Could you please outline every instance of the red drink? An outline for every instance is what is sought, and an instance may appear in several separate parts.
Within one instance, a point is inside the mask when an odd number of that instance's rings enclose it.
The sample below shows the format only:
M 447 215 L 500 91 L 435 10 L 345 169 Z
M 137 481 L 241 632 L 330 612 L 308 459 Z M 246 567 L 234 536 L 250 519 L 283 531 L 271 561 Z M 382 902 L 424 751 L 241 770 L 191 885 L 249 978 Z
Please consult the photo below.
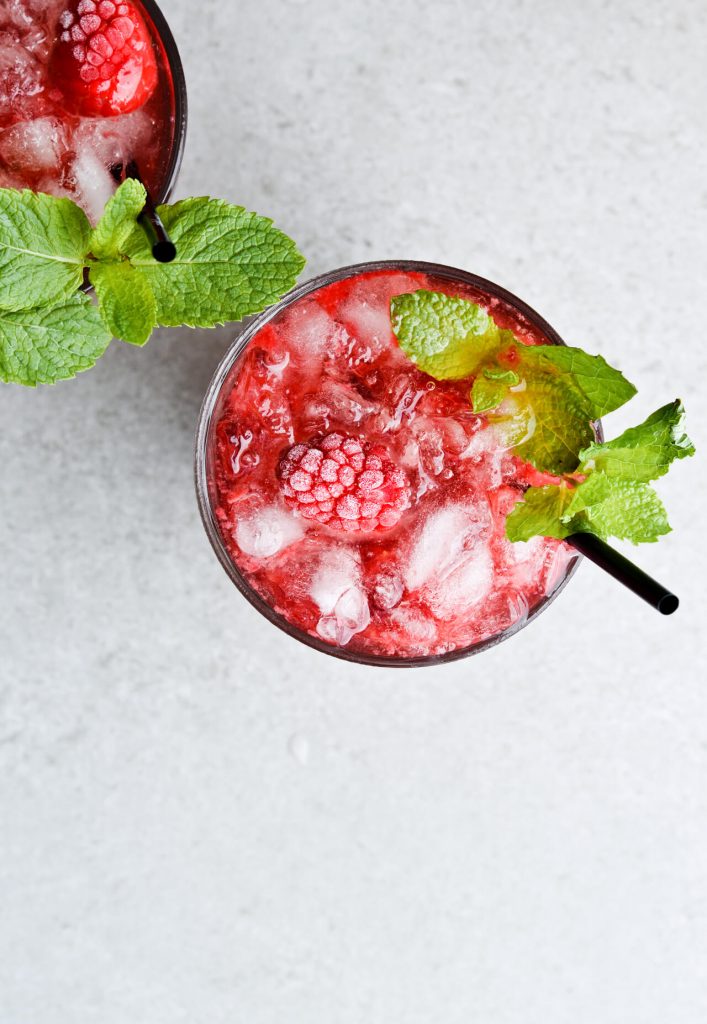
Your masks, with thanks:
M 152 2 L 100 0 L 0 0 L 0 187 L 26 188 L 71 198 L 82 206 L 94 224 L 117 184 L 110 171 L 135 159 L 146 187 L 158 202 L 166 197 L 178 164 L 184 113 L 184 86 L 175 45 L 160 13 Z
M 525 344 L 560 343 L 559 337 L 534 312 L 498 287 L 456 271 L 424 264 L 377 264 L 372 269 L 350 268 L 302 287 L 251 325 L 224 360 L 204 405 L 197 450 L 197 471 L 204 519 L 219 557 L 244 594 L 277 625 L 321 650 L 372 663 L 412 663 L 458 656 L 489 645 L 522 627 L 561 588 L 577 558 L 563 543 L 543 538 L 516 545 L 505 539 L 505 516 L 538 474 L 504 447 L 502 427 L 471 411 L 468 380 L 437 382 L 416 368 L 400 349 L 391 330 L 389 303 L 393 295 L 425 288 L 469 299 L 486 308 L 499 326 L 511 329 Z

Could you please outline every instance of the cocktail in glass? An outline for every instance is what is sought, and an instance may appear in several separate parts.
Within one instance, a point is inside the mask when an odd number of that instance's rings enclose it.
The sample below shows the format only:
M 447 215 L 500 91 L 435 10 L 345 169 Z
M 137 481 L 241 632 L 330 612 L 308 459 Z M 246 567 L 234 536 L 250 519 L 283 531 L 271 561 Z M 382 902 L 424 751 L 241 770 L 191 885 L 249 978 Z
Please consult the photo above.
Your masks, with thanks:
M 126 166 L 133 161 L 155 203 L 166 200 L 179 170 L 186 126 L 186 93 L 182 67 L 172 35 L 157 5 L 151 0 L 0 0 L 0 188 L 28 188 L 70 198 L 82 205 L 90 220 L 96 223 Z M 112 79 L 105 69 L 122 54 Z M 121 46 L 134 48 L 123 60 Z
M 474 275 L 432 264 L 404 261 L 368 264 L 341 269 L 301 286 L 250 324 L 229 350 L 217 371 L 203 405 L 197 438 L 196 475 L 201 514 L 213 547 L 233 582 L 256 608 L 287 633 L 321 651 L 358 662 L 385 665 L 418 665 L 453 659 L 480 651 L 515 633 L 542 610 L 567 582 L 577 563 L 576 553 L 562 542 L 540 537 L 514 545 L 505 536 L 505 517 L 529 485 L 543 482 L 540 474 L 512 454 L 504 417 L 474 415 L 469 400 L 469 381 L 437 381 L 420 371 L 400 349 L 391 329 L 390 300 L 395 295 L 427 288 L 475 301 L 525 344 L 563 344 L 556 332 L 527 305 L 503 289 Z

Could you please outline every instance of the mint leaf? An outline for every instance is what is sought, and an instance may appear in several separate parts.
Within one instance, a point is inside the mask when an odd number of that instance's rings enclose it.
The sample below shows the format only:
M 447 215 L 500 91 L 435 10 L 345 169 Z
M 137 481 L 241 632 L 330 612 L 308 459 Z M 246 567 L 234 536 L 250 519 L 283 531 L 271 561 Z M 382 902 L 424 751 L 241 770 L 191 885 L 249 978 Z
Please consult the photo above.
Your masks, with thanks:
M 71 201 L 25 190 L 0 189 L 0 310 L 17 310 L 54 305 L 76 292 L 83 282 L 83 271 L 90 235 L 90 225 L 83 211 Z
M 526 540 L 537 534 L 562 538 L 579 531 L 591 532 L 604 539 L 611 536 L 636 543 L 653 542 L 670 530 L 666 512 L 657 494 L 646 482 L 664 474 L 672 461 L 694 455 L 694 447 L 683 429 L 684 411 L 681 402 L 677 400 L 659 409 L 638 426 L 629 429 L 612 441 L 592 444 L 582 450 L 580 468 L 570 479 L 558 485 L 529 489 L 507 518 L 506 533 L 510 540 Z
M 101 260 L 110 260 L 118 258 L 125 254 L 125 247 L 135 228 L 137 219 L 144 207 L 146 196 L 145 186 L 138 180 L 127 178 L 117 189 L 106 205 L 102 217 L 90 237 L 89 248 L 95 258 Z
M 620 407 L 636 394 L 636 388 L 616 369 L 610 366 L 601 356 L 589 354 L 578 348 L 558 345 L 519 346 L 518 351 L 523 366 L 536 372 L 556 375 L 569 384 L 581 397 L 589 419 L 597 419 Z
M 516 369 L 525 382 L 525 389 L 515 396 L 515 404 L 524 413 L 525 433 L 516 447 L 516 454 L 540 470 L 558 475 L 571 472 L 577 468 L 581 450 L 591 445 L 595 437 L 590 422 L 623 404 L 635 393 L 635 389 L 619 371 L 609 366 L 602 357 L 590 355 L 579 349 L 562 346 L 531 346 L 519 345 L 514 349 L 517 357 Z
M 635 544 L 643 542 L 656 542 L 660 536 L 670 532 L 666 511 L 656 491 L 646 483 L 612 478 L 602 473 L 590 474 L 586 481 L 577 487 L 563 519 L 568 525 L 569 533 L 581 530 L 594 533 L 605 540 L 611 537 L 628 540 Z
M 177 247 L 177 259 L 167 266 L 153 260 L 150 242 L 137 221 L 147 196 L 141 183 L 129 178 L 117 189 L 93 232 L 84 213 L 72 201 L 26 191 L 0 190 L 0 379 L 28 384 L 47 383 L 70 376 L 92 364 L 106 347 L 112 334 L 138 346 L 144 344 L 156 323 L 210 327 L 260 311 L 292 287 L 305 262 L 290 239 L 274 227 L 270 220 L 217 199 L 197 198 L 160 208 L 160 214 Z M 100 313 L 79 291 L 87 269 L 100 304 Z M 27 316 L 10 315 L 26 310 Z
M 142 346 L 147 342 L 156 323 L 156 309 L 155 298 L 149 283 L 144 274 L 125 261 L 120 263 L 95 263 L 90 270 L 90 279 L 95 289 L 99 302 L 100 313 L 106 326 L 114 336 L 134 345 Z
M 537 369 L 533 364 L 526 365 L 523 356 L 518 365 L 525 387 L 514 392 L 511 402 L 506 402 L 490 420 L 503 426 L 506 445 L 513 447 L 517 455 L 543 472 L 560 475 L 574 471 L 578 465 L 579 451 L 595 439 L 586 405 L 580 392 L 573 388 L 569 378 Z
M 493 366 L 482 369 L 475 379 L 471 391 L 471 397 L 472 407 L 475 413 L 480 414 L 496 408 L 506 396 L 508 389 L 520 383 L 520 378 L 515 371 Z
M 55 306 L 16 311 L 0 311 L 0 378 L 5 381 L 33 386 L 73 377 L 76 373 L 91 367 L 103 353 L 111 340 L 97 309 L 86 295 L 79 292 Z
M 501 381 L 490 380 L 480 373 L 475 379 L 471 391 L 471 399 L 473 411 L 478 414 L 484 413 L 497 407 L 506 395 L 508 389 L 506 384 Z
M 510 541 L 526 541 L 537 535 L 563 539 L 571 532 L 564 521 L 567 507 L 572 499 L 573 492 L 566 484 L 529 488 L 522 501 L 517 503 L 506 519 L 506 535 Z
M 515 338 L 510 331 L 500 330 L 486 311 L 470 301 L 425 290 L 394 296 L 391 301 L 391 319 L 393 331 L 402 350 L 421 370 L 437 379 L 459 379 L 476 374 L 484 363 L 494 358 L 503 347 L 513 342 Z
M 475 413 L 493 413 L 488 419 L 500 426 L 504 444 L 517 448 L 517 454 L 541 470 L 560 476 L 577 468 L 580 452 L 595 440 L 590 422 L 625 403 L 636 389 L 600 356 L 593 356 L 575 348 L 548 345 L 536 346 L 521 344 L 510 331 L 499 329 L 487 312 L 471 301 L 423 290 L 394 297 L 391 303 L 392 328 L 404 353 L 424 371 L 438 379 L 474 377 L 470 398 Z
M 609 477 L 637 481 L 647 481 L 656 479 L 666 473 L 672 461 L 694 455 L 695 448 L 684 430 L 684 409 L 679 399 L 659 409 L 638 426 L 628 429 L 616 439 L 602 444 L 596 443 L 584 449 L 580 454 L 582 472 L 593 470 L 604 472 Z
M 126 252 L 134 266 L 144 274 L 155 296 L 157 323 L 167 326 L 211 327 L 218 323 L 240 320 L 245 316 L 259 311 L 278 299 L 293 286 L 304 264 L 294 242 L 275 227 L 271 220 L 220 200 L 203 197 L 187 199 L 172 206 L 160 206 L 158 212 L 177 250 L 177 258 L 169 264 L 159 264 L 152 257 L 150 245 L 142 230 L 136 225 L 126 246 Z
M 666 512 L 656 492 L 648 484 L 610 478 L 598 472 L 575 488 L 570 488 L 566 483 L 538 488 L 531 487 L 506 518 L 506 536 L 512 541 L 526 541 L 537 535 L 563 539 L 577 532 L 590 532 L 605 540 L 611 537 L 628 540 L 634 543 L 653 542 L 670 531 Z

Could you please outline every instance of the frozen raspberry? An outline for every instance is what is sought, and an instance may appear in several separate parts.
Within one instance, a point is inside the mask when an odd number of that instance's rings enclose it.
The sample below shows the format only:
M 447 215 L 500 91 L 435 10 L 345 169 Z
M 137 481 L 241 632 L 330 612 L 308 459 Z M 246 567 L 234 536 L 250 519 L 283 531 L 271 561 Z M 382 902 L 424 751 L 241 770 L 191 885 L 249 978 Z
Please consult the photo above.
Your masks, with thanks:
M 287 504 L 305 518 L 314 520 L 332 529 L 349 533 L 358 533 L 387 530 L 394 527 L 410 504 L 409 484 L 404 472 L 391 461 L 385 448 L 365 443 L 356 438 L 337 433 L 331 433 L 317 440 L 291 446 L 281 458 L 278 469 L 281 487 Z
M 73 112 L 88 116 L 114 116 L 135 110 L 145 103 L 156 87 L 158 74 L 153 45 L 147 26 L 134 4 L 128 0 L 72 0 L 59 18 L 59 38 L 51 58 L 51 72 L 54 80 L 64 93 L 66 106 Z

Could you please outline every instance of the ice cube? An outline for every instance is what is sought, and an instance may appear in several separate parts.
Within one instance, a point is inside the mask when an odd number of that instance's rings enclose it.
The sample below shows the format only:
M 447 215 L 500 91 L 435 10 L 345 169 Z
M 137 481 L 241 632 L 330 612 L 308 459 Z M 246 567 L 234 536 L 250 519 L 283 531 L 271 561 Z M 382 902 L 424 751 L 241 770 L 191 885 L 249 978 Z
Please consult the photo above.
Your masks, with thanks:
M 419 591 L 437 618 L 452 619 L 471 608 L 487 595 L 493 583 L 493 560 L 486 540 L 492 529 L 491 511 L 486 501 L 480 499 L 468 505 L 451 504 L 434 509 L 426 519 L 414 539 L 404 564 L 405 581 L 410 592 Z
M 343 547 L 333 547 L 324 551 L 310 585 L 309 594 L 322 613 L 316 630 L 323 639 L 345 647 L 352 637 L 366 628 L 370 621 L 370 611 L 367 597 L 361 585 L 360 561 L 355 553 Z
M 8 168 L 20 172 L 29 173 L 54 172 L 59 175 L 61 160 L 67 149 L 66 132 L 61 122 L 55 117 L 43 117 L 32 120 L 18 122 L 0 133 L 0 158 Z
M 531 439 L 535 432 L 537 421 L 533 405 L 522 397 L 522 392 L 525 388 L 525 380 L 519 385 L 508 395 L 495 411 L 489 414 L 490 432 L 500 449 L 511 449 Z
M 15 27 L 22 32 L 26 32 L 36 26 L 45 29 L 52 28 L 61 11 L 66 7 L 66 0 L 2 0 L 2 6 L 0 14 L 0 21 L 5 21 Z
M 543 570 L 547 551 L 547 542 L 542 536 L 536 536 L 527 541 L 511 542 L 503 538 L 502 550 L 513 582 L 520 587 L 526 586 L 538 581 Z
M 115 191 L 116 184 L 107 168 L 88 144 L 84 143 L 77 151 L 71 166 L 70 176 L 75 193 L 76 200 L 84 210 L 89 220 L 94 226 L 101 217 L 106 203 Z
M 361 579 L 359 559 L 354 552 L 341 546 L 332 546 L 322 552 L 317 568 L 310 585 L 310 596 L 322 612 L 331 614 L 342 595 L 348 590 L 358 587 Z
M 10 32 L 0 32 L 0 127 L 30 117 L 39 112 L 44 112 L 43 89 L 43 69 L 40 64 Z
M 446 576 L 463 560 L 465 549 L 469 548 L 477 538 L 487 533 L 491 526 L 491 513 L 486 501 L 480 501 L 473 505 L 459 505 L 451 504 L 436 508 L 426 519 L 414 539 L 404 564 L 404 578 L 409 591 L 418 590 L 433 580 Z
M 572 562 L 576 561 L 578 554 L 563 543 L 558 541 L 554 549 L 550 553 L 546 560 L 547 570 L 547 574 L 545 584 L 545 594 L 550 595 L 560 583 L 569 569 Z
M 119 164 L 124 165 L 148 144 L 154 129 L 153 119 L 142 108 L 131 113 L 109 118 L 82 118 L 73 135 L 73 146 L 77 151 L 90 150 L 107 169 Z
M 56 23 L 61 12 L 66 6 L 66 0 L 2 0 L 0 7 L 0 22 L 7 28 L 12 27 L 19 33 L 23 47 L 33 53 L 37 53 L 41 60 L 46 60 L 55 38 Z
M 390 615 L 391 621 L 404 632 L 406 641 L 421 647 L 420 653 L 426 653 L 437 638 L 437 627 L 434 621 L 422 609 L 408 606 L 401 606 L 392 610 Z
M 529 604 L 527 599 L 523 593 L 511 593 L 508 597 L 508 603 L 509 625 L 515 626 L 516 629 L 520 629 L 524 625 L 528 618 L 529 612 Z
M 238 546 L 245 554 L 259 558 L 268 558 L 278 553 L 302 537 L 305 531 L 304 524 L 295 515 L 279 505 L 259 505 L 239 517 L 233 535 Z
M 338 309 L 338 315 L 357 342 L 357 350 L 350 354 L 355 362 L 369 362 L 378 357 L 383 350 L 389 347 L 394 351 L 390 314 L 390 299 L 395 295 L 415 290 L 420 287 L 419 279 L 403 274 L 388 274 L 378 279 L 365 278 L 353 286 Z
M 395 608 L 402 599 L 404 588 L 403 580 L 395 570 L 383 570 L 374 577 L 370 588 L 373 603 L 378 609 L 389 610 Z
M 412 375 L 403 373 L 395 376 L 387 386 L 383 410 L 380 416 L 380 430 L 385 433 L 397 431 L 403 422 L 412 420 L 415 414 L 416 407 L 421 398 L 427 393 L 425 387 L 420 387 L 419 382 Z
M 428 584 L 426 591 L 427 601 L 434 614 L 441 619 L 454 619 L 467 612 L 485 598 L 491 589 L 494 576 L 494 565 L 490 550 L 487 544 L 480 540 L 471 549 L 464 552 L 457 563 L 437 574 Z
M 304 300 L 297 304 L 287 312 L 279 328 L 292 355 L 292 363 L 299 371 L 316 380 L 320 377 L 326 356 L 339 351 L 345 334 L 343 328 L 333 320 L 315 300 Z
M 357 426 L 367 417 L 376 413 L 378 406 L 363 397 L 357 389 L 348 383 L 332 378 L 324 378 L 319 384 L 317 393 L 306 397 L 303 403 L 303 417 L 311 425 L 328 431 L 334 424 L 344 426 Z
M 474 486 L 484 486 L 489 490 L 493 490 L 501 486 L 504 478 L 504 468 L 509 457 L 505 447 L 492 427 L 488 426 L 472 434 L 467 445 L 459 456 L 461 471 Z
M 390 312 L 384 303 L 377 302 L 374 296 L 368 295 L 365 288 L 362 284 L 358 289 L 354 288 L 348 299 L 340 307 L 340 314 L 360 343 L 366 343 L 372 348 L 367 359 L 362 350 L 359 354 L 361 362 L 372 361 L 389 342 L 391 337 L 391 329 Z

